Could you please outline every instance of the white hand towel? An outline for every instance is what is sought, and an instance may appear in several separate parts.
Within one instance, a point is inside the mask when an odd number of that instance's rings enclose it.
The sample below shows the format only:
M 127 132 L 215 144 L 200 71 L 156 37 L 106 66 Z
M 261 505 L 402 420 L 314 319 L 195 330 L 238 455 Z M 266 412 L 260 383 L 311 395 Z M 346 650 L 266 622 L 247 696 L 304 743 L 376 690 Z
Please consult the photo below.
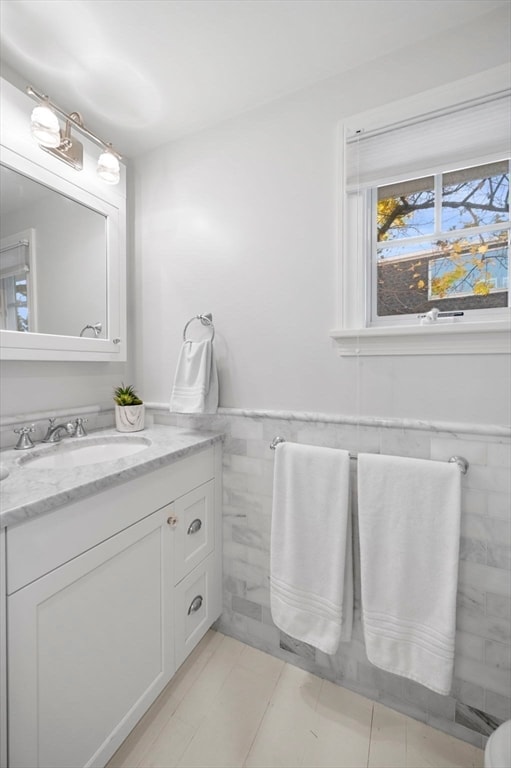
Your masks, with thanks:
M 334 654 L 341 639 L 347 641 L 351 638 L 353 601 L 352 549 L 351 545 L 349 503 L 349 455 L 346 451 L 281 442 L 276 448 L 271 539 L 271 611 L 275 625 L 294 638 L 308 643 L 328 654 Z
M 218 405 L 218 375 L 212 342 L 208 339 L 200 341 L 187 341 L 183 343 L 179 357 L 170 402 L 170 411 L 181 413 L 216 413 Z
M 374 665 L 393 673 L 416 681 L 438 693 L 446 695 L 450 692 L 454 659 L 456 598 L 457 587 L 460 523 L 460 473 L 457 464 L 399 457 L 358 454 L 358 493 L 361 569 L 362 615 L 367 656 Z

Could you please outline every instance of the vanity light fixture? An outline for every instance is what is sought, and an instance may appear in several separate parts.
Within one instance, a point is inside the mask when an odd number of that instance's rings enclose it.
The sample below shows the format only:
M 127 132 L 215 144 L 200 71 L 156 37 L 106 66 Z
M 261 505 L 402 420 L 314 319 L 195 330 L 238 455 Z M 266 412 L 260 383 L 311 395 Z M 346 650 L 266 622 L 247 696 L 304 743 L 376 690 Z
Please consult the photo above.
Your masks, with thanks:
M 116 154 L 112 149 L 111 144 L 109 144 L 105 151 L 99 156 L 97 168 L 97 175 L 105 182 L 111 184 L 117 184 L 120 179 L 120 168 L 118 156 Z
M 35 107 L 31 115 L 31 132 L 33 137 L 41 146 L 54 148 L 60 145 L 60 128 L 57 116 L 54 111 L 50 108 L 48 100 L 45 100 Z
M 83 146 L 71 133 L 73 127 L 102 147 L 103 151 L 98 159 L 97 174 L 105 183 L 116 184 L 120 181 L 120 167 L 119 162 L 121 155 L 109 144 L 98 137 L 84 125 L 82 117 L 78 112 L 67 113 L 55 104 L 50 101 L 48 97 L 39 93 L 31 86 L 26 86 L 26 93 L 40 102 L 34 109 L 31 116 L 31 131 L 33 137 L 40 147 L 77 170 L 83 170 Z M 65 120 L 65 126 L 62 130 L 56 113 L 60 114 Z

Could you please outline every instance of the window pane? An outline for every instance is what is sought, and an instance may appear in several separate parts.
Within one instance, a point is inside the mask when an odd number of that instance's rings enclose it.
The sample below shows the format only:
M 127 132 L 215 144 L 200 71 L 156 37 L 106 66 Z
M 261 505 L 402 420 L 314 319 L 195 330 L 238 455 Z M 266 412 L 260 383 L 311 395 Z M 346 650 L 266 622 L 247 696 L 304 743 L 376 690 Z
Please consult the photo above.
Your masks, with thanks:
M 505 161 L 449 173 L 443 175 L 442 219 L 442 231 L 478 226 L 491 225 L 509 220 L 509 163 Z
M 478 309 L 487 309 L 508 306 L 508 231 L 483 233 L 467 238 L 458 237 L 443 241 L 424 243 L 420 252 L 416 244 L 406 256 L 404 247 L 389 248 L 387 257 L 377 261 L 377 316 L 386 316 L 424 313 L 436 306 L 443 311 Z
M 377 238 L 378 242 L 393 240 L 399 238 L 412 237 L 432 234 L 434 230 L 434 177 L 428 177 L 385 186 L 378 189 L 377 213 Z
M 487 233 L 464 239 L 457 238 L 439 244 L 442 256 L 430 259 L 428 289 L 430 299 L 443 300 L 455 297 L 479 297 L 477 304 L 469 308 L 506 306 L 507 300 L 503 303 L 499 300 L 505 297 L 491 296 L 500 292 L 506 294 L 508 286 L 508 254 L 507 231 L 498 233 Z
M 431 242 L 429 242 L 422 253 L 415 250 L 406 256 L 399 252 L 396 258 L 388 257 L 377 262 L 377 316 L 387 316 L 407 314 L 418 314 L 429 310 L 433 305 L 429 305 L 428 292 L 428 265 L 431 254 Z M 404 249 L 395 249 L 400 251 Z
M 29 331 L 28 320 L 27 285 L 26 275 L 15 278 L 15 301 L 17 321 L 17 330 L 25 332 Z

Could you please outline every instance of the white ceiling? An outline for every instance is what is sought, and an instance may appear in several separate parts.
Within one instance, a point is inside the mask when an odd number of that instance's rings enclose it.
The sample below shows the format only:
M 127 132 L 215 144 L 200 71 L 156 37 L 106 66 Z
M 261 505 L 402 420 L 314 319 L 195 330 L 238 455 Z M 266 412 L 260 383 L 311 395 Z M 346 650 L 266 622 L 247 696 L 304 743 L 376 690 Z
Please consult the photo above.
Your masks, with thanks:
M 1 58 L 9 67 L 67 111 L 80 110 L 88 127 L 110 142 L 129 157 L 327 78 L 339 74 L 394 50 L 472 20 L 499 7 L 508 6 L 508 0 L 1 0 Z

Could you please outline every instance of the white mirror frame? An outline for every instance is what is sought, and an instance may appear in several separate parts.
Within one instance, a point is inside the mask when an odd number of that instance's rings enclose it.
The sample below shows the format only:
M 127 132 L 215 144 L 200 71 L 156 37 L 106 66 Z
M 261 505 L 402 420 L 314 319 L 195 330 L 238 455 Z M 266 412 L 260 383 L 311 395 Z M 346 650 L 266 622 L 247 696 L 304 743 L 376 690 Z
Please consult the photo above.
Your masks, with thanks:
M 77 137 L 84 145 L 84 170 L 79 172 L 45 152 L 34 143 L 30 135 L 30 114 L 34 104 L 30 98 L 6 81 L 1 80 L 2 91 L 0 163 L 106 216 L 107 248 L 107 338 L 79 337 L 0 330 L 0 359 L 5 360 L 102 361 L 126 362 L 126 224 L 125 169 L 121 168 L 122 176 L 120 186 L 113 188 L 100 181 L 95 174 L 95 165 L 101 149 L 77 133 Z

